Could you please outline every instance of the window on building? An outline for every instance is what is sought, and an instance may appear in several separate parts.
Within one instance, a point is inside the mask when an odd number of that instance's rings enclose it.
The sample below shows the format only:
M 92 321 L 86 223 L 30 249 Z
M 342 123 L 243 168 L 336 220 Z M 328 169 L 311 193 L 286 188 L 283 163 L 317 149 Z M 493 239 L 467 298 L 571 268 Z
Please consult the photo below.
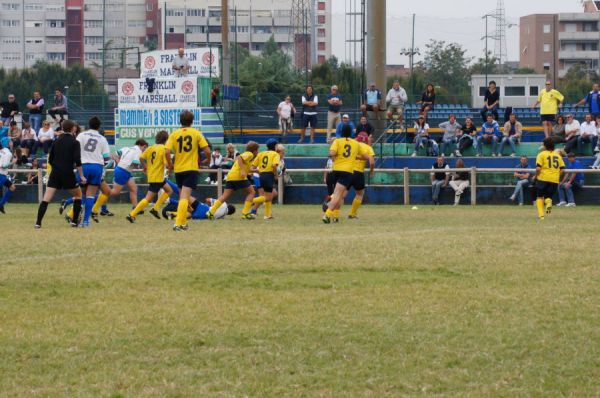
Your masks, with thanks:
M 252 12 L 253 16 L 254 17 L 272 18 L 272 14 L 270 10 L 256 10 Z
M 171 9 L 167 9 L 166 15 L 169 16 L 175 16 L 180 17 L 184 16 L 184 9 L 181 9 L 173 8 Z
M 102 4 L 85 4 L 84 7 L 84 11 L 102 11 Z
M 53 28 L 64 28 L 65 26 L 65 20 L 47 20 L 47 26 Z
M 187 16 L 205 17 L 205 9 L 187 9 Z
M 145 28 L 146 26 L 146 20 L 128 20 L 128 27 L 131 28 Z
M 27 11 L 44 11 L 44 5 L 42 4 L 37 4 L 33 3 L 35 4 L 25 4 L 24 6 L 24 10 Z
M 209 9 L 209 17 L 221 17 L 221 9 L 219 8 L 217 9 Z
M 321 64 L 326 62 L 326 57 L 323 55 L 319 55 L 318 58 L 318 63 L 320 63 Z
M 102 58 L 102 53 L 92 52 L 86 52 L 84 56 L 84 59 L 87 61 L 101 60 Z
M 0 26 L 5 27 L 17 27 L 21 26 L 21 21 L 19 20 L 2 19 L 0 23 Z
M 505 88 L 504 95 L 507 96 L 525 96 L 525 86 L 506 86 Z
M 274 11 L 274 17 L 285 18 L 289 18 L 291 15 L 291 11 L 289 10 L 278 10 Z M 239 11 L 238 12 L 239 14 Z
M 326 22 L 326 20 L 325 15 L 318 15 L 317 20 L 318 24 L 325 24 Z
M 317 32 L 317 36 L 320 37 L 326 37 L 326 30 L 322 28 L 319 28 Z
M 153 20 L 147 20 L 146 23 L 146 28 L 152 28 L 154 27 Z
M 27 37 L 26 39 L 26 43 L 29 44 L 43 44 L 44 42 L 43 38 L 41 37 Z
M 2 55 L 2 59 L 5 60 L 12 60 L 12 61 L 21 59 L 21 56 L 19 52 L 3 52 Z
M 175 33 L 175 29 L 172 25 L 171 27 L 168 27 L 168 32 L 171 33 Z
M 279 34 L 289 34 L 290 30 L 290 27 L 286 26 L 276 26 L 278 27 L 274 27 L 274 33 Z
M 16 36 L 15 37 L 9 36 L 4 36 L 1 41 L 3 45 L 4 44 L 20 44 L 21 42 L 21 38 Z
M 63 12 L 65 11 L 65 7 L 64 4 L 48 4 L 46 7 L 46 11 L 51 12 Z
M 58 45 L 65 44 L 65 38 L 63 37 L 46 37 L 46 44 L 54 45 Z
M 64 61 L 65 59 L 65 53 L 61 52 L 48 52 L 47 55 L 47 59 L 51 61 Z
M 271 26 L 254 26 L 253 32 L 255 33 L 262 34 L 270 34 L 272 33 Z
M 213 25 L 208 27 L 208 32 L 211 34 L 217 34 L 221 33 L 221 27 L 219 26 L 215 26 Z
M 576 32 L 577 30 L 577 24 L 575 23 L 566 23 L 564 24 L 565 32 Z
M 325 51 L 326 49 L 326 43 L 324 42 L 318 42 L 318 50 L 321 51 Z
M 598 23 L 596 22 L 587 22 L 583 23 L 583 31 L 586 32 L 597 32 L 598 30 Z
M 538 96 L 539 94 L 539 88 L 536 86 L 530 86 L 529 91 L 529 95 L 532 96 Z
M 317 8 L 319 11 L 323 11 L 326 10 L 326 3 L 322 1 L 319 1 L 318 4 Z
M 25 28 L 39 28 L 43 26 L 43 21 L 26 20 L 24 23 Z
M 203 25 L 187 25 L 188 33 L 205 33 L 205 26 Z
M 551 25 L 549 24 L 544 24 L 543 27 L 543 33 L 547 34 L 550 33 L 551 33 Z
M 20 9 L 20 4 L 18 3 L 2 3 L 1 8 L 1 10 L 6 11 L 16 11 Z
M 106 20 L 105 25 L 106 23 L 106 28 L 120 28 L 124 26 L 124 24 L 123 20 Z
M 146 11 L 148 12 L 152 12 L 153 10 L 153 4 L 151 3 L 147 3 L 146 6 Z
M 102 45 L 103 41 L 103 40 L 102 36 L 85 36 L 84 39 L 84 44 L 89 45 Z
M 543 51 L 546 52 L 550 52 L 551 50 L 551 45 L 547 43 L 544 43 L 543 46 Z
M 102 20 L 84 20 L 84 28 L 102 28 Z

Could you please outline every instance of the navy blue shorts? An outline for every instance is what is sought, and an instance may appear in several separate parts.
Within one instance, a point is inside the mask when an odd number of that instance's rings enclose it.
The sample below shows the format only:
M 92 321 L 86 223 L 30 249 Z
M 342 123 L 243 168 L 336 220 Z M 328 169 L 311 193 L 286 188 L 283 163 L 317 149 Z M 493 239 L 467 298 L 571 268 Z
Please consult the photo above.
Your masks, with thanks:
M 302 126 L 303 128 L 307 128 L 310 123 L 311 128 L 313 129 L 317 128 L 317 115 L 309 115 L 303 114 L 302 121 Z
M 536 186 L 537 197 L 539 198 L 543 197 L 544 198 L 552 198 L 556 192 L 558 188 L 558 184 L 550 182 L 537 180 L 539 181 L 536 181 Z
M 0 174 L 0 186 L 3 186 L 7 188 L 10 188 L 13 184 L 9 177 L 6 175 Z
M 87 181 L 87 185 L 98 186 L 102 183 L 103 179 L 104 169 L 102 165 L 98 164 L 83 164 L 82 166 L 83 174 Z
M 180 189 L 183 187 L 194 189 L 197 187 L 198 173 L 197 171 L 184 171 L 186 172 L 175 173 L 175 177 L 177 185 Z
M 352 182 L 351 186 L 357 191 L 359 191 L 364 190 L 366 185 L 365 183 L 365 179 L 364 172 L 362 172 L 354 171 L 353 176 Z
M 264 172 L 266 173 L 260 173 L 259 176 L 260 182 L 260 186 L 264 191 L 268 193 L 272 193 L 275 183 L 275 177 L 274 173 L 268 172 Z
M 551 114 L 542 114 L 540 118 L 542 122 L 555 122 L 555 115 Z
M 227 181 L 225 187 L 225 189 L 230 189 L 235 191 L 238 190 L 246 188 L 251 186 L 250 181 L 246 179 L 245 180 L 233 181 Z
M 166 183 L 166 181 L 162 181 L 164 182 L 156 183 L 149 183 L 148 192 L 158 193 Z
M 352 173 L 341 171 L 333 171 L 333 176 L 335 185 L 336 184 L 340 184 L 348 189 L 352 186 L 353 178 L 354 174 Z

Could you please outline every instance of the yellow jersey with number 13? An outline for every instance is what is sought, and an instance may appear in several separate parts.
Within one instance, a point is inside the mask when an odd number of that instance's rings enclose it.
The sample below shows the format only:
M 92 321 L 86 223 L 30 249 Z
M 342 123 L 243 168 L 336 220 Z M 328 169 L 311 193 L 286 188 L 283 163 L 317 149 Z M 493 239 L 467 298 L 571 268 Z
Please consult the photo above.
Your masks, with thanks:
M 174 171 L 177 173 L 188 171 L 197 171 L 199 168 L 199 150 L 208 146 L 208 143 L 200 131 L 190 127 L 186 127 L 177 130 L 170 135 L 165 147 L 171 151 L 175 156 L 174 163 Z
M 538 175 L 537 180 L 547 182 L 559 184 L 560 178 L 561 169 L 565 169 L 565 165 L 563 160 L 559 153 L 555 151 L 550 151 L 544 150 L 537 155 L 536 162 L 536 166 L 541 168 L 540 174 Z
M 161 144 L 156 144 L 149 147 L 140 157 L 140 158 L 145 160 L 146 164 L 147 173 L 147 177 L 148 183 L 159 183 L 164 182 L 165 178 L 164 176 L 164 172 L 166 164 L 165 151 L 165 145 Z
M 332 144 L 330 148 L 330 152 L 335 152 L 336 154 L 333 160 L 333 171 L 339 171 L 353 173 L 354 171 L 354 165 L 357 157 L 366 153 L 364 149 L 362 149 L 356 140 L 349 138 L 337 138 Z

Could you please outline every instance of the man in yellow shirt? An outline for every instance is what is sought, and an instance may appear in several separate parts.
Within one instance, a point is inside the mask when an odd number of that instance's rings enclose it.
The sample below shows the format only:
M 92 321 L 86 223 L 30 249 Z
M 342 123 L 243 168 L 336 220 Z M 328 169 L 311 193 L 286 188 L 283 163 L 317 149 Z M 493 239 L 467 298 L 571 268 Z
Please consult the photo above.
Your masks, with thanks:
M 215 201 L 213 205 L 206 214 L 206 218 L 213 220 L 218 208 L 237 190 L 243 190 L 246 195 L 244 207 L 242 211 L 242 218 L 250 220 L 255 219 L 255 215 L 250 212 L 255 194 L 254 188 L 248 179 L 252 162 L 258 154 L 259 144 L 253 141 L 247 143 L 245 152 L 237 156 L 231 169 L 227 175 L 227 181 L 222 195 Z
M 356 194 L 353 200 L 351 210 L 348 219 L 357 219 L 358 210 L 363 201 L 365 190 L 365 169 L 367 160 L 363 158 L 356 158 L 354 165 L 354 170 L 352 184 Z M 360 148 L 364 151 L 369 162 L 370 170 L 370 176 L 374 177 L 375 155 L 373 148 L 368 143 L 368 134 L 360 133 L 356 139 L 359 143 Z
M 541 90 L 538 99 L 532 108 L 536 108 L 538 104 L 541 104 L 540 111 L 541 119 L 544 130 L 545 137 L 549 137 L 551 134 L 554 121 L 559 107 L 561 107 L 565 97 L 557 90 L 553 88 L 552 82 L 549 79 L 545 84 L 545 89 Z
M 539 219 L 544 220 L 544 213 L 550 214 L 552 206 L 552 198 L 556 191 L 563 171 L 565 166 L 562 156 L 555 149 L 554 141 L 549 136 L 543 140 L 544 150 L 537 155 L 536 162 L 536 186 L 537 196 L 536 203 Z
M 154 217 L 160 219 L 159 211 L 161 206 L 169 197 L 173 191 L 165 179 L 165 168 L 167 164 L 165 153 L 165 144 L 170 136 L 167 131 L 162 130 L 158 132 L 155 138 L 155 144 L 146 149 L 140 157 L 140 161 L 147 176 L 149 187 L 145 198 L 139 202 L 135 208 L 126 216 L 127 220 L 134 224 L 137 215 L 156 197 L 161 188 L 164 192 L 160 196 L 153 207 L 150 212 Z
M 280 163 L 280 156 L 275 150 L 278 143 L 276 139 L 269 139 L 266 143 L 267 151 L 260 152 L 256 157 L 252 164 L 253 168 L 259 172 L 259 197 L 253 199 L 254 209 L 251 213 L 255 213 L 259 206 L 264 202 L 265 206 L 265 214 L 264 219 L 268 220 L 273 218 L 272 215 L 272 201 L 274 197 L 274 188 L 277 177 L 277 170 Z
M 201 132 L 191 127 L 193 123 L 194 117 L 193 113 L 189 111 L 183 111 L 180 116 L 180 122 L 182 127 L 171 134 L 165 146 L 165 157 L 169 171 L 174 170 L 175 174 L 176 182 L 180 190 L 180 196 L 175 224 L 173 228 L 174 231 L 185 231 L 188 229 L 187 224 L 187 218 L 188 208 L 192 191 L 196 188 L 199 168 L 199 151 L 202 150 L 205 156 L 204 163 L 209 163 L 211 155 L 208 143 Z M 171 154 L 174 154 L 174 163 L 171 158 Z

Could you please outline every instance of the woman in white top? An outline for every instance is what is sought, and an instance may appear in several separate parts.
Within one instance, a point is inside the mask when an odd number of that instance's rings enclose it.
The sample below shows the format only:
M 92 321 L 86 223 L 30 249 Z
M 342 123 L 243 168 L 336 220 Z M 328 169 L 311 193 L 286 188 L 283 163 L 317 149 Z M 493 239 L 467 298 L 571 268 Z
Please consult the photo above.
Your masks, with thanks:
M 291 96 L 286 96 L 284 101 L 279 104 L 277 110 L 279 118 L 279 124 L 281 135 L 281 142 L 286 142 L 286 138 L 288 133 L 293 133 L 293 115 L 295 114 L 296 110 L 294 106 L 291 101 Z
M 50 126 L 50 121 L 43 121 L 42 126 L 37 135 L 38 137 L 39 145 L 43 147 L 44 154 L 48 154 L 54 140 L 55 136 L 55 132 Z
M 423 115 L 421 115 L 418 120 L 415 124 L 414 128 L 415 132 L 415 145 L 412 157 L 418 156 L 417 155 L 419 148 L 424 148 L 427 150 L 427 154 L 431 156 L 438 156 L 438 145 L 436 141 L 430 138 L 429 133 L 429 125 L 427 124 Z

